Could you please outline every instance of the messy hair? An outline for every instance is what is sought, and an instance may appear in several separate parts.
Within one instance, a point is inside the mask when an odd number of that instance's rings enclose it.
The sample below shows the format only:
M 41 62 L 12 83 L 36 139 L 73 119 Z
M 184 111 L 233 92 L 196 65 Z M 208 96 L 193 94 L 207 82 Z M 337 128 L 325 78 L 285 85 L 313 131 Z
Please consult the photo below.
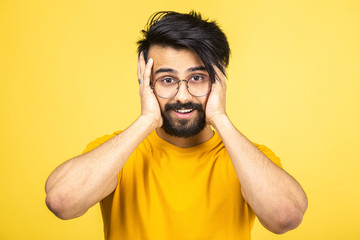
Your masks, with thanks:
M 197 54 L 202 61 L 212 80 L 215 80 L 217 76 L 214 68 L 214 64 L 225 75 L 225 69 L 229 63 L 230 48 L 226 36 L 215 21 L 210 21 L 207 19 L 203 19 L 200 13 L 193 11 L 187 14 L 170 11 L 161 11 L 153 14 L 149 19 L 145 28 L 142 32 L 143 38 L 137 42 L 139 55 L 142 51 L 146 62 L 150 46 L 155 45 L 170 46 L 176 49 L 186 48 L 191 50 Z

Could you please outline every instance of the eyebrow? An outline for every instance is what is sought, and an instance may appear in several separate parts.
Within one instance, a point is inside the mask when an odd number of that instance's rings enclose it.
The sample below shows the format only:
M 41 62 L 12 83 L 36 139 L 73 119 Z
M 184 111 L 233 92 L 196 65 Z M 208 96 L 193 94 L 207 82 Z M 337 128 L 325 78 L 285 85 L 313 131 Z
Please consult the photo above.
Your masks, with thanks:
M 156 70 L 154 74 L 157 75 L 155 74 L 162 73 L 176 73 L 178 72 L 174 69 L 170 68 L 161 68 L 157 70 Z M 206 71 L 206 68 L 203 66 L 195 66 L 197 67 L 192 67 L 186 70 L 186 72 L 192 72 L 201 70 L 202 71 Z
M 176 73 L 177 71 L 171 68 L 161 68 L 154 72 L 155 75 L 159 73 L 165 73 L 163 72 L 170 73 Z
M 188 72 L 192 72 L 201 70 L 202 71 L 206 71 L 206 68 L 203 66 L 198 66 L 190 68 L 186 71 Z

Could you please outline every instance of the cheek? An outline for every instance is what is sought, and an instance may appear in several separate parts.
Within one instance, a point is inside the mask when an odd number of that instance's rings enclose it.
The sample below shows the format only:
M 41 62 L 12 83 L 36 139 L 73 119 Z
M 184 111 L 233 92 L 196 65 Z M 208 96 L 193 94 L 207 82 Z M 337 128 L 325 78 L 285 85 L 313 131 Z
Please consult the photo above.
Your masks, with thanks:
M 166 100 L 161 98 L 157 96 L 156 97 L 160 107 L 161 111 L 164 111 L 165 107 L 165 104 L 168 102 Z

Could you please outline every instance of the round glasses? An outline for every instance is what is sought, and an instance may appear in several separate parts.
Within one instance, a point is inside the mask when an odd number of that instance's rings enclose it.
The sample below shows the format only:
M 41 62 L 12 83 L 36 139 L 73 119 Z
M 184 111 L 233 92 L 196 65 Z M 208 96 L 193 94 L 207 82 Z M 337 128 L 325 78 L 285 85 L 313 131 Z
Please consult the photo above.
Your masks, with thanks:
M 193 96 L 198 97 L 202 97 L 207 95 L 210 91 L 213 83 L 207 75 L 201 74 L 194 74 L 187 79 L 179 80 L 171 76 L 164 76 L 157 79 L 151 88 L 155 91 L 156 95 L 162 98 L 168 99 L 174 97 L 178 93 L 179 87 L 180 82 L 184 81 L 186 84 L 188 92 Z

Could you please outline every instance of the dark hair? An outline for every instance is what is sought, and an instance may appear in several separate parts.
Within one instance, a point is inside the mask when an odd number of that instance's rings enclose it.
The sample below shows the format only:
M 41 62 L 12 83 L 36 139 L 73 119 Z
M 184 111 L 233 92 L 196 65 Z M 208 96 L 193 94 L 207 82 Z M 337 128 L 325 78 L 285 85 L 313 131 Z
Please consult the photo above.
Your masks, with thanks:
M 188 14 L 184 14 L 171 11 L 161 11 L 155 13 L 150 17 L 144 30 L 142 30 L 143 38 L 137 42 L 138 46 L 138 55 L 143 51 L 145 60 L 147 61 L 148 52 L 151 46 L 155 44 L 169 46 L 173 47 L 177 49 L 186 48 L 195 52 L 200 58 L 204 64 L 212 80 L 217 78 L 213 64 L 215 65 L 225 74 L 225 69 L 229 63 L 230 48 L 226 37 L 215 21 L 210 21 L 207 19 L 202 19 L 201 14 L 194 11 L 192 11 Z

